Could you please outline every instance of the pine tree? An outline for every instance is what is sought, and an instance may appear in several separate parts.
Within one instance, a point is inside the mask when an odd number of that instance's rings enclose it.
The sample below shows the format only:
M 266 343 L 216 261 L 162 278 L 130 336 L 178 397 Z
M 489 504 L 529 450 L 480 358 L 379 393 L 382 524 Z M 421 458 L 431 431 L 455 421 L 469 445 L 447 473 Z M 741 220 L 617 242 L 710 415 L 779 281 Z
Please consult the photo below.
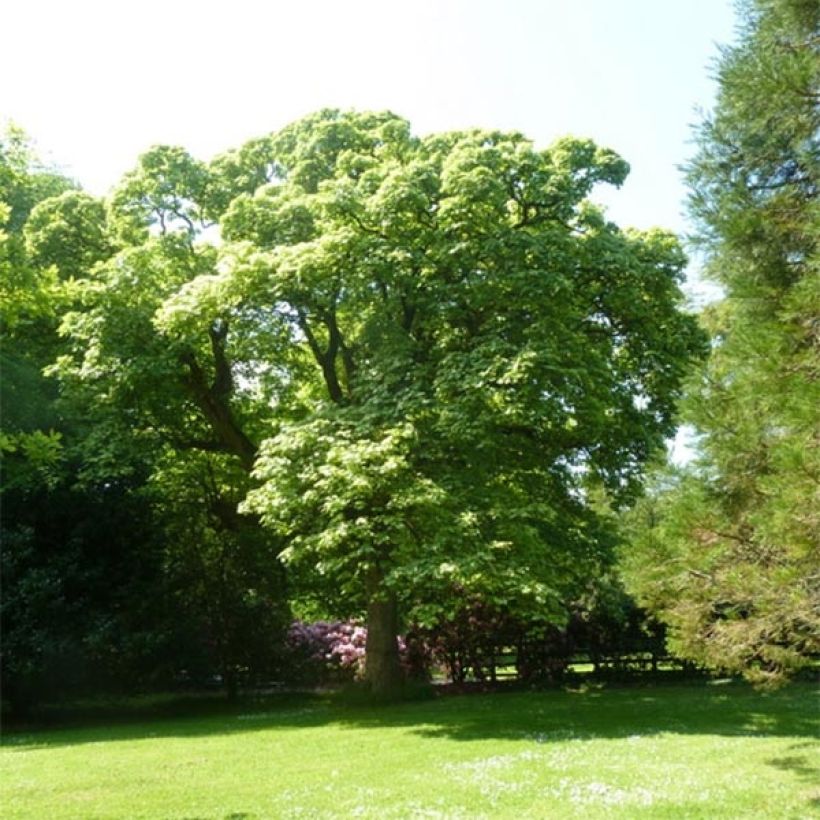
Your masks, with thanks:
M 820 224 L 817 193 L 820 121 L 818 106 L 820 5 L 812 0 L 752 0 L 740 4 L 739 43 L 721 51 L 717 73 L 719 93 L 714 113 L 698 129 L 699 150 L 688 170 L 692 210 L 706 254 L 706 274 L 723 287 L 724 299 L 706 311 L 703 318 L 712 336 L 712 356 L 691 386 L 684 412 L 699 434 L 700 461 L 640 506 L 631 521 L 633 544 L 625 564 L 637 595 L 671 625 L 675 651 L 710 666 L 740 673 L 761 684 L 780 682 L 820 650 L 820 281 L 816 245 Z

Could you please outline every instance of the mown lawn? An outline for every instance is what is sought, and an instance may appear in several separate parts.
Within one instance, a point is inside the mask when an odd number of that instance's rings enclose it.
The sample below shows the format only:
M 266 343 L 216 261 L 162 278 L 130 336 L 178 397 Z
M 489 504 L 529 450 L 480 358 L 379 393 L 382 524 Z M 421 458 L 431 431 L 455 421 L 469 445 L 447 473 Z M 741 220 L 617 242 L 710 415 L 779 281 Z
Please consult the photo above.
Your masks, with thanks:
M 803 818 L 820 816 L 820 749 L 816 691 L 805 683 L 765 696 L 740 686 L 692 686 L 514 693 L 449 697 L 388 707 L 349 706 L 328 697 L 281 696 L 210 714 L 56 730 L 5 733 L 0 760 L 3 818 L 234 818 L 497 818 Z

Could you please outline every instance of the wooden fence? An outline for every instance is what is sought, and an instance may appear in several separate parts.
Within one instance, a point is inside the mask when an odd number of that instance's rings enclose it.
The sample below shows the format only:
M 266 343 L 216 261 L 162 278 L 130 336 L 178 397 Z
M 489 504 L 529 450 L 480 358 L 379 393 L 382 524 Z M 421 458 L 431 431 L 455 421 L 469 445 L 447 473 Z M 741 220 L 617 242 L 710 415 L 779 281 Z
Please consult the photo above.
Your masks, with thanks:
M 671 671 L 690 673 L 698 672 L 696 666 L 666 653 L 657 647 L 643 649 L 633 648 L 617 651 L 578 650 L 568 655 L 551 657 L 546 655 L 534 658 L 527 652 L 522 653 L 518 647 L 504 646 L 459 658 L 451 658 L 443 664 L 452 682 L 479 681 L 497 682 L 516 680 L 558 680 L 570 673 L 574 674 L 607 677 L 647 675 Z

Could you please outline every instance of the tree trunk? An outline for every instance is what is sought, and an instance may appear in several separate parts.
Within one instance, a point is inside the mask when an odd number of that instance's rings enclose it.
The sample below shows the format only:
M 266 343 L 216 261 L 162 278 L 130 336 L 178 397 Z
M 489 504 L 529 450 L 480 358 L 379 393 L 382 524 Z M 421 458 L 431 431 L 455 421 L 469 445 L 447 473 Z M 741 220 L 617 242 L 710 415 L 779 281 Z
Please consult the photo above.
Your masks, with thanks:
M 231 665 L 227 665 L 223 672 L 223 680 L 227 700 L 231 703 L 235 703 L 238 699 L 238 694 L 239 686 L 238 677 L 235 668 Z
M 367 629 L 365 678 L 373 693 L 377 695 L 385 695 L 393 693 L 399 688 L 402 681 L 402 673 L 399 657 L 397 636 L 398 628 L 398 616 L 396 595 L 383 587 L 384 574 L 380 567 L 373 567 L 368 572 L 366 578 L 367 608 Z

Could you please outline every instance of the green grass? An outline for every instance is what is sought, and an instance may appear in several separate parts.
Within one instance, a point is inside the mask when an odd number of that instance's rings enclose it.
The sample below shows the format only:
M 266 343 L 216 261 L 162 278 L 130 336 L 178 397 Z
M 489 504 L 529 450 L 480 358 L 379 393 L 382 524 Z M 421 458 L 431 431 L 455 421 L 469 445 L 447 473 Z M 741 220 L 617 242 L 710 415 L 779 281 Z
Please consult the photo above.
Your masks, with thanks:
M 429 701 L 369 708 L 344 704 L 329 696 L 299 697 L 283 695 L 236 708 L 178 718 L 152 718 L 78 728 L 6 733 L 0 756 L 1 815 L 5 818 L 319 818 L 328 817 L 409 818 L 709 818 L 799 818 L 819 816 L 817 706 L 811 686 L 799 685 L 765 696 L 740 686 L 698 686 L 592 689 L 582 692 L 555 691 L 444 697 Z

